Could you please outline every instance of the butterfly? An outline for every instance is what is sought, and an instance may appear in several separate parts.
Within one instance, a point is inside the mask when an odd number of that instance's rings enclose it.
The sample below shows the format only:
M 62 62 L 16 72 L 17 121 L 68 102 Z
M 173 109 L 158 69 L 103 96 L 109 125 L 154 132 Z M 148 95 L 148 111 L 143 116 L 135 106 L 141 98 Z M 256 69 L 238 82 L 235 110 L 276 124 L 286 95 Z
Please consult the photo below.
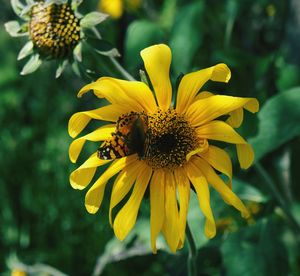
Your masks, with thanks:
M 137 153 L 140 158 L 144 156 L 147 134 L 148 116 L 143 112 L 130 112 L 119 117 L 119 118 L 116 124 L 116 128 L 115 133 L 112 133 L 112 137 L 104 142 L 99 148 L 97 152 L 98 158 L 107 160 L 112 159 L 120 158 L 126 156 Z

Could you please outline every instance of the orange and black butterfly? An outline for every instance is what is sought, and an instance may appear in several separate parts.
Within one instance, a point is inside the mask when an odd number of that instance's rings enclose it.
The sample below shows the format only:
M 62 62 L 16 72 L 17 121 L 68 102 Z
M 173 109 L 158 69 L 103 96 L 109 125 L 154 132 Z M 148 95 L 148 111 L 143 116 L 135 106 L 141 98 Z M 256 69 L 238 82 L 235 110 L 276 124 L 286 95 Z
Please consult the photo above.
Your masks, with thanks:
M 120 158 L 126 156 L 137 153 L 140 158 L 144 156 L 146 136 L 147 131 L 148 119 L 147 115 L 143 112 L 133 112 L 126 114 L 122 115 L 118 120 L 116 124 L 116 129 L 115 133 L 112 133 L 112 137 L 108 140 L 103 143 L 98 150 L 98 157 L 105 160 L 112 159 Z

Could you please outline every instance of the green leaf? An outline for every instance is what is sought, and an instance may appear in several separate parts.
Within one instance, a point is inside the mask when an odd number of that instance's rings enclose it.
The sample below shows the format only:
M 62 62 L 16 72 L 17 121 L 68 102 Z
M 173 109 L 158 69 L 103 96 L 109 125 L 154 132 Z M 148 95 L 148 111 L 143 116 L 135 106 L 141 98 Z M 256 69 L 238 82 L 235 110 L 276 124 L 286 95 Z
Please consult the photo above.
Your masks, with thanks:
M 250 276 L 255 275 L 259 276 L 270 275 L 288 275 L 288 262 L 286 256 L 286 251 L 282 243 L 280 236 L 282 229 L 282 221 L 278 221 L 275 216 L 271 216 L 258 221 L 254 224 L 244 228 L 234 233 L 229 234 L 228 236 L 221 245 L 221 249 L 225 271 L 225 275 L 232 276 L 237 276 L 241 275 L 246 276 Z
M 160 24 L 164 29 L 168 29 L 168 30 L 172 27 L 176 13 L 177 5 L 178 0 L 164 0 L 163 3 L 162 11 L 160 17 Z
M 34 46 L 32 41 L 28 41 L 23 47 L 20 51 L 18 55 L 18 58 L 16 59 L 20 60 L 24 58 L 33 53 L 33 46 Z
M 160 28 L 158 24 L 145 20 L 137 20 L 130 24 L 127 30 L 125 42 L 125 47 L 124 60 L 127 68 L 132 72 L 136 72 L 142 60 L 138 57 L 141 50 L 151 45 L 163 42 L 164 38 L 164 32 Z
M 267 201 L 267 197 L 264 195 L 257 189 L 254 186 L 247 182 L 240 179 L 234 178 L 233 181 L 233 189 L 236 194 L 243 200 L 252 201 L 260 203 L 266 202 Z
M 196 245 L 197 248 L 200 248 L 207 244 L 209 240 L 205 235 L 204 232 L 205 219 L 199 206 L 199 201 L 198 203 L 197 195 L 193 192 L 191 190 L 190 198 L 188 215 L 188 219 L 187 220 L 194 238 Z
M 172 65 L 176 75 L 182 72 L 185 73 L 189 71 L 191 66 L 191 63 L 197 51 L 200 46 L 202 41 L 200 20 L 203 9 L 203 3 L 199 1 L 191 4 L 181 9 L 176 16 L 175 22 L 171 36 L 170 42 L 169 44 L 172 50 L 173 58 Z
M 299 76 L 299 68 L 297 65 L 291 64 L 283 64 L 278 70 L 278 78 L 276 82 L 277 86 L 280 91 L 284 91 L 291 88 L 297 86 L 295 85 L 299 84 L 300 77 Z
M 108 18 L 108 15 L 103 13 L 97 12 L 93 12 L 86 14 L 81 20 L 80 22 L 80 26 L 83 28 L 92 28 L 102 22 Z
M 42 60 L 40 59 L 38 54 L 34 54 L 25 65 L 22 70 L 20 74 L 23 75 L 31 74 L 32 73 L 37 70 L 42 63 Z
M 93 275 L 102 275 L 105 268 L 108 264 L 135 257 L 147 255 L 152 253 L 150 245 L 149 224 L 147 220 L 143 219 L 139 219 L 136 224 L 134 228 L 122 243 L 121 241 L 114 237 L 106 243 L 105 251 L 102 254 L 97 260 L 97 264 L 94 269 Z M 159 239 L 157 243 L 159 249 L 164 248 L 163 242 Z
M 253 146 L 256 156 L 256 161 L 260 160 L 263 156 L 279 147 L 286 142 L 299 135 L 300 135 L 300 87 L 295 88 L 277 95 L 269 99 L 258 114 L 259 120 L 259 131 L 256 137 L 249 139 L 249 143 Z
M 23 28 L 22 27 L 19 23 L 18 21 L 9 21 L 4 24 L 6 31 L 13 37 L 25 36 L 29 33 L 27 32 L 23 32 Z

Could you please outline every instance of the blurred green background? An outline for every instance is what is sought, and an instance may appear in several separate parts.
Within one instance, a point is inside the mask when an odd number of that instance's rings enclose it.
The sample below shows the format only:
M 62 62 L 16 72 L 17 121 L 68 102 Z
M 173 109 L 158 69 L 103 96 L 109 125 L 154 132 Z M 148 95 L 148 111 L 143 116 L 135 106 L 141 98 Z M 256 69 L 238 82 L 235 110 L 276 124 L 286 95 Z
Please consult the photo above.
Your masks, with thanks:
M 138 69 L 143 66 L 138 51 L 150 45 L 163 42 L 169 44 L 173 52 L 172 79 L 175 84 L 177 75 L 224 62 L 232 69 L 232 78 L 229 85 L 210 83 L 204 88 L 218 93 L 259 98 L 261 110 L 258 116 L 246 114 L 244 124 L 238 131 L 251 142 L 256 152 L 256 164 L 247 171 L 242 171 L 234 159 L 234 191 L 246 202 L 254 216 L 246 222 L 216 194 L 212 192 L 212 205 L 218 226 L 218 235 L 212 240 L 206 240 L 203 231 L 203 217 L 193 196 L 189 211 L 189 221 L 197 243 L 199 275 L 300 275 L 299 225 L 300 221 L 300 142 L 300 3 L 296 0 L 285 1 L 249 0 L 199 1 L 167 0 L 163 1 L 145 0 L 139 10 L 126 10 L 118 21 L 110 19 L 98 26 L 102 36 L 118 48 L 122 56 L 120 61 L 129 72 L 138 78 Z M 11 38 L 5 31 L 3 24 L 7 21 L 17 19 L 8 0 L 0 0 L 0 123 L 0 272 L 7 276 L 15 268 L 26 265 L 23 269 L 42 275 L 61 275 L 54 268 L 69 275 L 134 275 L 187 275 L 188 244 L 174 256 L 164 249 L 154 256 L 150 251 L 149 234 L 149 199 L 144 199 L 138 223 L 130 237 L 123 243 L 116 241 L 108 222 L 108 208 L 110 191 L 108 187 L 101 211 L 92 216 L 85 211 L 84 202 L 85 191 L 73 191 L 68 180 L 70 172 L 76 168 L 68 159 L 68 146 L 72 141 L 67 132 L 68 118 L 77 111 L 92 109 L 100 104 L 92 94 L 78 100 L 75 93 L 86 83 L 69 70 L 60 79 L 54 80 L 55 68 L 51 62 L 44 63 L 38 71 L 28 76 L 18 75 L 25 62 L 16 62 L 17 55 L 26 40 L 22 38 Z M 100 56 L 96 58 L 87 52 L 83 59 L 99 76 L 108 74 L 109 61 Z M 83 1 L 80 11 L 84 14 L 97 9 L 98 0 Z M 161 240 L 160 247 L 165 248 Z M 118 77 L 122 77 L 110 69 Z

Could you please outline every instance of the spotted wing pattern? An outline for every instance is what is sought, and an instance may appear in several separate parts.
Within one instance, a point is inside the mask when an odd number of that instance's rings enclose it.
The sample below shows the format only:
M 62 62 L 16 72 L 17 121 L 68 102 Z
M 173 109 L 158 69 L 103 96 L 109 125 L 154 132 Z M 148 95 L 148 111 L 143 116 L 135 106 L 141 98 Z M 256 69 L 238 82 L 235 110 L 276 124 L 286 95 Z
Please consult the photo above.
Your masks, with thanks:
M 116 132 L 126 137 L 127 136 L 132 132 L 132 128 L 133 128 L 137 121 L 137 120 L 141 120 L 145 129 L 144 131 L 146 132 L 147 120 L 147 116 L 145 113 L 141 112 L 131 112 L 127 114 L 123 114 L 118 120 L 116 126 Z
M 144 152 L 144 146 L 147 129 L 147 115 L 142 112 L 132 112 L 127 114 L 122 115 L 118 120 L 116 124 L 116 129 L 115 133 L 112 133 L 112 137 L 108 140 L 103 143 L 98 150 L 98 157 L 105 160 L 112 159 L 120 158 L 131 154 L 136 153 L 141 157 Z
M 104 141 L 104 142 L 100 147 L 97 152 L 99 158 L 104 160 L 120 158 L 129 155 L 129 149 L 126 144 L 123 136 L 113 133 L 112 134 L 112 138 L 108 140 Z

